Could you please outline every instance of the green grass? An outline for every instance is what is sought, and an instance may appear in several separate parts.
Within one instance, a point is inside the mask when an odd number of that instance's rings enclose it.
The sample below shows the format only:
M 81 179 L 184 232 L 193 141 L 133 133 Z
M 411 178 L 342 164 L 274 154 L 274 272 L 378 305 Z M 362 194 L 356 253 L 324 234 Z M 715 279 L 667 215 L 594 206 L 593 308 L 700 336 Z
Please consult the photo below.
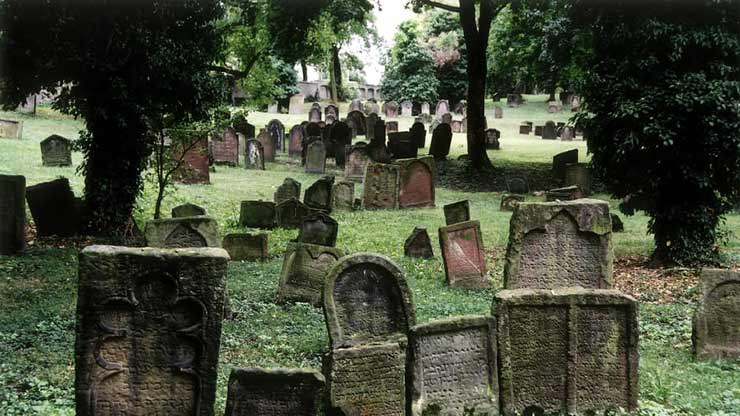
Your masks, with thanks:
M 418 323 L 455 315 L 490 313 L 492 294 L 502 286 L 503 255 L 507 241 L 510 213 L 499 211 L 500 192 L 466 192 L 445 188 L 437 188 L 437 209 L 340 213 L 334 215 L 340 226 L 337 246 L 349 252 L 370 251 L 390 256 L 404 270 L 414 297 Z M 20 257 L 0 257 L 0 369 L 0 415 L 74 415 L 74 314 L 76 295 L 77 251 L 72 248 L 50 248 L 37 243 Z M 269 366 L 318 368 L 328 343 L 322 311 L 303 304 L 285 307 L 274 304 L 284 248 L 296 235 L 296 230 L 268 230 L 271 259 L 263 263 L 232 262 L 229 267 L 229 290 L 235 319 L 224 323 L 221 357 L 217 415 L 223 413 L 228 375 L 232 367 Z M 740 404 L 740 366 L 726 362 L 695 363 L 690 356 L 690 317 L 694 305 L 641 305 L 641 404 L 646 414 L 736 414 Z M 319 176 L 305 174 L 297 164 L 280 155 L 276 164 L 268 164 L 266 172 L 219 166 L 211 176 L 211 185 L 176 186 L 164 202 L 164 213 L 180 203 L 191 202 L 202 206 L 219 221 L 221 232 L 244 231 L 237 225 L 239 201 L 249 199 L 272 200 L 274 192 L 287 175 L 296 179 L 306 188 Z M 463 199 L 470 199 L 472 216 L 481 222 L 492 289 L 478 293 L 447 288 L 435 230 L 444 224 L 441 205 Z M 52 133 L 75 139 L 83 124 L 42 108 L 38 117 L 29 117 L 14 113 L 0 113 L 0 117 L 25 120 L 24 137 L 21 141 L 0 139 L 0 174 L 25 174 L 29 186 L 61 176 L 69 178 L 77 196 L 83 193 L 84 180 L 76 174 L 76 168 L 41 168 L 39 142 Z M 550 119 L 565 121 L 571 114 L 547 115 L 544 96 L 528 96 L 529 103 L 517 109 L 504 108 L 504 119 L 493 120 L 493 103 L 488 103 L 489 123 L 502 131 L 502 150 L 488 152 L 497 167 L 546 166 L 555 153 L 578 147 L 582 161 L 588 161 L 585 142 L 546 141 L 518 135 L 518 126 L 523 119 L 541 123 Z M 646 232 L 647 217 L 640 214 L 623 218 L 627 232 L 614 235 L 616 255 L 649 255 L 653 240 Z M 415 226 L 427 227 L 437 258 L 428 261 L 403 258 L 403 242 Z M 153 213 L 154 187 L 150 182 L 138 202 L 137 221 L 143 224 Z M 735 234 L 723 251 L 739 258 L 740 215 L 729 215 L 726 228 Z M 273 118 L 280 118 L 288 130 L 306 117 L 253 113 L 248 119 L 259 128 Z M 451 158 L 465 153 L 465 135 L 455 134 Z M 401 131 L 409 128 L 414 119 L 406 117 L 398 118 Z M 80 164 L 81 155 L 73 154 L 74 164 Z M 346 114 L 347 105 L 341 105 L 341 115 Z M 618 201 L 610 200 L 613 210 Z

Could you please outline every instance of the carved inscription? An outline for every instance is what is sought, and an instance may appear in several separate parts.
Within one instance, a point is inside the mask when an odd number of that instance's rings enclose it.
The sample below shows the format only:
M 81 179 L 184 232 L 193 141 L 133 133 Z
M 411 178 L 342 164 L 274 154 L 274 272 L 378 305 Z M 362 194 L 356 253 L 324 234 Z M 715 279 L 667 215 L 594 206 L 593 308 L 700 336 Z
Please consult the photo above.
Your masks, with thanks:
M 366 169 L 364 183 L 364 207 L 367 209 L 392 209 L 398 207 L 399 183 L 399 178 L 400 170 L 398 166 L 375 163 L 370 163 Z
M 485 277 L 486 273 L 484 250 L 480 233 L 480 224 L 476 221 L 468 221 L 439 229 L 439 237 L 447 278 L 450 285 L 454 287 L 465 287 L 472 288 L 487 287 L 488 283 Z
M 202 235 L 185 224 L 179 224 L 167 237 L 165 240 L 165 247 L 170 248 L 204 247 L 208 246 L 206 240 Z
M 415 161 L 405 166 L 402 180 L 399 199 L 399 205 L 402 207 L 415 207 L 434 206 L 434 181 L 433 174 L 428 165 L 420 161 Z
M 315 372 L 287 369 L 237 369 L 232 371 L 229 382 L 229 387 L 226 411 L 226 416 L 316 416 L 319 405 L 322 391 L 324 387 L 324 377 Z

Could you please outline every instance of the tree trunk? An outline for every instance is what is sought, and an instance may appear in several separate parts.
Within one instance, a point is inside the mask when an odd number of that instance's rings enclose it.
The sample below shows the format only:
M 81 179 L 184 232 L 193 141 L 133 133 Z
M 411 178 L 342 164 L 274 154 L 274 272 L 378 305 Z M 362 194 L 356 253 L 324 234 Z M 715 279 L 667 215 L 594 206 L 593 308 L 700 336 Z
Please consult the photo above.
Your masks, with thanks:
M 308 80 L 308 69 L 305 60 L 301 60 L 300 63 L 302 71 L 302 80 L 305 82 L 309 81 Z
M 341 90 L 342 80 L 341 63 L 339 57 L 339 49 L 336 45 L 332 45 L 332 67 L 331 71 L 333 75 L 334 82 L 332 94 L 335 101 L 339 101 L 341 97 L 339 97 L 339 93 Z

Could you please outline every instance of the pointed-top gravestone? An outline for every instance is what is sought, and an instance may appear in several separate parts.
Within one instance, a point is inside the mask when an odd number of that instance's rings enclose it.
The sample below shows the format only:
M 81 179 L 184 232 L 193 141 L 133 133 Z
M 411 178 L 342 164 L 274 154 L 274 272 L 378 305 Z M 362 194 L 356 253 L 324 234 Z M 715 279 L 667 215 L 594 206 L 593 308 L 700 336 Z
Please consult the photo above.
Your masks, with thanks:
M 0 175 L 0 255 L 11 255 L 23 250 L 26 244 L 26 219 L 25 202 L 24 198 L 26 189 L 25 186 L 26 181 L 24 176 L 18 176 Z
M 433 249 L 432 247 L 430 238 L 427 232 L 426 228 L 415 227 L 410 236 L 406 240 L 404 246 L 404 255 L 408 257 L 423 258 L 428 259 L 434 257 Z
M 277 204 L 290 199 L 300 199 L 301 191 L 301 183 L 291 178 L 285 178 L 282 184 L 279 186 L 274 195 L 274 202 Z
M 171 214 L 173 218 L 191 217 L 203 215 L 207 215 L 205 209 L 197 205 L 190 203 L 186 203 L 173 208 Z
M 423 123 L 419 122 L 415 122 L 412 126 L 410 130 L 411 137 L 411 141 L 416 144 L 417 148 L 421 149 L 425 147 L 426 133 L 427 133 Z
M 469 202 L 470 201 L 466 200 L 461 201 L 446 205 L 443 207 L 446 223 L 448 226 L 463 222 L 470 221 L 470 213 Z
M 265 170 L 264 150 L 262 144 L 258 140 L 254 139 L 248 139 L 245 144 L 245 169 L 250 169 Z
M 305 218 L 298 235 L 297 242 L 330 247 L 335 247 L 338 230 L 338 223 L 331 217 L 322 213 L 315 213 Z
M 274 119 L 268 123 L 267 128 L 268 131 L 273 140 L 273 148 L 277 151 L 284 151 L 285 133 L 285 128 L 283 124 L 280 120 Z
M 304 203 L 309 207 L 313 209 L 328 212 L 332 211 L 331 204 L 332 206 L 331 194 L 334 182 L 334 176 L 326 176 L 319 179 L 308 188 L 306 190 L 304 194 Z
M 444 114 L 448 114 L 450 112 L 448 100 L 439 100 L 436 106 L 435 113 L 435 118 L 439 120 L 441 120 L 441 118 Z
M 325 383 L 324 377 L 319 372 L 299 369 L 263 369 L 252 368 L 248 369 L 234 369 L 230 375 L 225 416 L 313 416 L 317 415 L 321 406 Z
M 51 135 L 41 142 L 40 144 L 42 156 L 42 162 L 43 166 L 58 167 L 72 166 L 71 154 L 72 148 L 72 141 L 58 135 Z
M 440 123 L 433 131 L 429 154 L 433 156 L 435 160 L 439 161 L 446 160 L 450 150 L 452 135 L 452 131 L 450 125 L 446 123 Z

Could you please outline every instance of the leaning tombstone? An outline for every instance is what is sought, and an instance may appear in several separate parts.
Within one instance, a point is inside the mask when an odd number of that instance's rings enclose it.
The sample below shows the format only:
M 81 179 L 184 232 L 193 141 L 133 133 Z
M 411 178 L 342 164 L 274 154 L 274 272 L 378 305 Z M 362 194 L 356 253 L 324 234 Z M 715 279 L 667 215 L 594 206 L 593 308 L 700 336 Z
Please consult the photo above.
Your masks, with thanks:
M 450 125 L 446 123 L 440 123 L 433 131 L 429 154 L 433 156 L 436 162 L 445 160 L 449 154 L 452 137 L 452 131 Z
M 171 415 L 213 415 L 216 395 L 217 372 L 226 288 L 228 254 L 222 249 L 212 248 L 173 250 L 103 246 L 91 246 L 84 249 L 79 256 L 79 287 L 77 305 L 77 330 L 75 346 L 75 384 L 76 414 L 81 416 L 150 414 Z
M 525 202 L 525 196 L 520 194 L 503 194 L 501 199 L 500 208 L 501 211 L 508 211 L 513 212 L 517 208 L 520 203 Z
M 631 412 L 637 408 L 638 396 L 639 331 L 637 317 L 637 302 L 632 298 L 615 290 L 563 288 L 554 290 L 532 289 L 504 290 L 496 294 L 492 310 L 497 322 L 498 353 L 501 407 L 503 416 L 519 415 L 528 410 L 536 410 L 538 414 L 592 414 L 599 411 L 621 408 Z
M 232 261 L 262 261 L 267 260 L 269 256 L 268 249 L 268 234 L 263 234 L 232 233 L 225 236 L 222 243 L 223 248 L 227 251 Z
M 463 222 L 470 221 L 470 215 L 469 200 L 464 200 L 449 204 L 444 206 L 443 209 L 447 226 L 452 225 Z
M 23 250 L 26 245 L 26 233 L 25 229 L 26 223 L 25 206 L 25 202 L 24 198 L 26 191 L 25 185 L 26 181 L 24 176 L 20 176 L 0 175 L 0 255 L 10 255 L 15 254 Z
M 363 207 L 366 209 L 394 209 L 398 207 L 399 186 L 400 174 L 400 167 L 395 165 L 371 162 L 367 164 L 365 171 L 363 195 Z
M 51 135 L 41 142 L 40 145 L 42 157 L 42 165 L 52 167 L 64 167 L 72 165 L 71 153 L 72 151 L 72 141 L 57 135 Z
M 0 138 L 18 139 L 22 138 L 23 125 L 23 121 L 10 120 L 4 119 L 0 119 Z
M 520 203 L 512 216 L 504 272 L 504 288 L 509 289 L 548 289 L 577 286 L 586 288 L 603 289 L 611 288 L 612 284 L 613 254 L 611 237 L 611 222 L 608 202 L 599 200 L 581 199 L 576 201 L 548 203 Z
M 264 229 L 270 229 L 274 227 L 276 214 L 276 206 L 274 202 L 268 201 L 241 201 L 239 225 L 244 227 Z
M 435 257 L 434 256 L 430 238 L 427 232 L 426 228 L 415 227 L 410 236 L 405 240 L 404 247 L 404 254 L 406 257 L 423 258 L 427 259 Z
M 171 212 L 171 216 L 174 218 L 190 217 L 206 215 L 206 210 L 199 206 L 191 203 L 187 203 L 174 207 Z
M 365 145 L 356 144 L 356 145 L 347 147 L 346 156 L 344 175 L 347 180 L 355 182 L 362 182 L 364 175 L 365 168 L 369 161 L 367 149 Z
M 564 180 L 565 178 L 566 168 L 569 164 L 573 164 L 578 163 L 578 149 L 573 149 L 568 151 L 564 152 L 558 154 L 553 157 L 553 161 L 552 170 L 554 175 L 557 179 Z
M 583 193 L 584 196 L 588 196 L 591 192 L 591 173 L 588 164 L 582 163 L 566 164 L 565 173 L 565 179 L 564 184 L 567 186 L 578 186 Z
M 311 370 L 274 368 L 266 369 L 250 368 L 248 369 L 233 369 L 229 379 L 226 409 L 225 416 L 315 416 L 319 414 L 325 385 L 325 378 L 320 373 Z
M 261 143 L 263 151 L 264 157 L 264 161 L 269 162 L 275 162 L 275 140 L 271 134 L 269 133 L 267 129 L 261 129 L 259 134 L 256 139 Z
M 337 210 L 352 211 L 354 208 L 354 191 L 355 185 L 353 182 L 345 181 L 341 181 L 334 184 L 332 193 L 333 209 Z
M 545 123 L 545 124 L 542 131 L 542 139 L 545 140 L 556 140 L 557 138 L 557 127 L 555 123 L 551 121 L 549 121 Z
M 447 280 L 450 286 L 455 288 L 478 289 L 490 287 L 490 283 L 486 277 L 486 270 L 483 241 L 479 221 L 467 221 L 439 228 L 439 239 Z
M 264 149 L 262 143 L 255 139 L 248 139 L 245 144 L 245 169 L 265 170 Z
M 700 276 L 700 283 L 702 298 L 700 305 L 694 315 L 692 326 L 692 342 L 694 355 L 698 360 L 717 359 L 740 359 L 740 272 L 736 271 L 717 269 L 703 269 Z
M 319 307 L 321 306 L 321 297 L 326 275 L 329 270 L 339 259 L 345 255 L 343 250 L 333 247 L 305 243 L 289 242 L 284 256 L 278 292 L 278 303 L 304 302 Z
M 41 237 L 51 236 L 70 237 L 78 232 L 80 220 L 80 214 L 78 204 L 70 187 L 68 179 L 60 178 L 55 180 L 27 187 L 25 196 L 36 228 L 37 235 Z
M 285 178 L 282 184 L 278 188 L 274 194 L 274 200 L 275 204 L 279 204 L 284 201 L 291 199 L 300 199 L 301 191 L 301 183 L 297 181 L 292 178 Z
M 212 148 L 213 160 L 215 164 L 222 164 L 232 166 L 237 166 L 239 163 L 239 138 L 237 132 L 233 128 L 229 127 L 219 134 L 212 135 L 210 143 Z
M 434 158 L 429 156 L 418 158 L 400 159 L 393 162 L 400 167 L 399 178 L 399 190 L 398 203 L 400 208 L 410 208 L 431 207 L 435 207 L 435 180 L 436 170 Z
M 320 211 L 331 212 L 332 208 L 332 203 L 331 194 L 334 182 L 334 176 L 326 176 L 319 179 L 310 186 L 304 193 L 304 202 L 309 208 Z
M 276 218 L 277 226 L 281 228 L 292 229 L 299 229 L 302 225 L 305 218 L 311 213 L 311 209 L 297 199 L 288 199 L 277 204 L 276 209 Z
M 169 248 L 188 248 L 211 247 L 220 247 L 221 243 L 218 233 L 218 225 L 215 219 L 205 216 L 199 216 L 195 217 L 175 218 L 153 220 L 147 221 L 144 233 L 148 247 Z
M 416 144 L 418 149 L 424 148 L 426 143 L 425 144 L 426 136 L 426 130 L 423 123 L 419 122 L 415 122 L 412 126 L 410 130 L 410 137 L 412 142 Z
M 335 247 L 338 231 L 338 223 L 334 219 L 327 215 L 319 212 L 312 214 L 305 218 L 296 241 L 299 243 L 304 243 L 330 247 Z
M 326 160 L 327 154 L 326 147 L 323 141 L 317 140 L 307 146 L 305 170 L 306 173 L 323 174 L 326 169 Z

